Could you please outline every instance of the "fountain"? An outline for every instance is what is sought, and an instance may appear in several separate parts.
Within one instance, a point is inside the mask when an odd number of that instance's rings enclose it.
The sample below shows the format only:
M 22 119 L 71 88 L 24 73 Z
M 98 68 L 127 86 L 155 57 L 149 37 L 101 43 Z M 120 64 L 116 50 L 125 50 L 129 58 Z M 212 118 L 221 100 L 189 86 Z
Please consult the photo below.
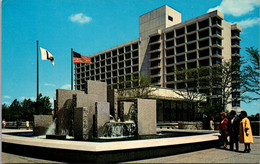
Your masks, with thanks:
M 105 83 L 94 81 L 86 81 L 86 91 L 79 91 L 56 89 L 56 95 L 54 117 L 54 123 L 53 116 L 35 116 L 33 135 L 41 135 L 45 134 L 47 139 L 40 137 L 33 137 L 29 138 L 28 135 L 23 137 L 21 132 L 16 134 L 6 133 L 2 134 L 2 146 L 5 151 L 16 152 L 23 155 L 51 159 L 64 162 L 96 162 L 100 163 L 109 162 L 116 162 L 156 157 L 214 147 L 218 138 L 216 134 L 201 134 L 188 137 L 183 135 L 185 137 L 170 135 L 169 136 L 162 134 L 156 136 L 156 100 L 146 99 L 136 99 L 131 102 L 121 101 L 119 104 L 114 92 L 107 97 L 107 87 Z M 116 113 L 112 117 L 111 113 Z
M 115 97 L 112 102 L 111 98 L 107 98 L 107 87 L 106 83 L 95 81 L 90 81 L 86 81 L 86 91 L 79 91 L 59 89 L 56 90 L 55 110 L 54 113 L 55 120 L 49 127 L 46 134 L 46 138 L 57 139 L 64 139 L 68 136 L 72 136 L 77 140 L 105 139 L 126 138 L 141 135 L 149 135 L 156 134 L 156 104 L 155 100 L 141 99 L 137 99 L 132 102 L 119 102 L 119 109 L 115 109 L 119 115 L 116 119 L 110 113 L 110 109 L 116 105 L 111 104 L 118 101 Z M 149 119 L 144 120 L 143 118 L 146 117 L 147 113 L 149 113 Z M 114 96 L 110 94 L 109 96 Z M 107 100 L 110 100 L 108 103 Z

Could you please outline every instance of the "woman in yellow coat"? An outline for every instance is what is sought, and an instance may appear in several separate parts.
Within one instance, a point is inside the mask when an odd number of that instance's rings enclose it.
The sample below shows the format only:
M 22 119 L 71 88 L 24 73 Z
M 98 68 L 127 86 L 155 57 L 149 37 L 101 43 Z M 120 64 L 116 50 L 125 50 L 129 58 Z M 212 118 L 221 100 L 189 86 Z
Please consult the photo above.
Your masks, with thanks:
M 240 143 L 244 143 L 245 144 L 245 148 L 244 152 L 248 152 L 248 154 L 251 150 L 250 147 L 250 143 L 253 143 L 253 139 L 251 127 L 249 119 L 248 120 L 246 111 L 241 111 L 240 117 L 241 115 L 240 130 Z

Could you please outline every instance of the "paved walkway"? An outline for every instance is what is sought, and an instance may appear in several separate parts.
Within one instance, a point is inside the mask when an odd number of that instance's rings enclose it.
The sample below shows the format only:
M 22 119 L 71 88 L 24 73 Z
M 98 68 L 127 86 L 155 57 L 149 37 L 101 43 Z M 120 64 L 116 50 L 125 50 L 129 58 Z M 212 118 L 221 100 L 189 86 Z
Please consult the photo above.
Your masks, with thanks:
M 22 156 L 17 155 L 3 152 L 1 154 L 2 162 L 0 163 L 58 163 L 55 161 L 46 160 L 34 158 Z
M 244 144 L 240 144 L 240 151 L 238 152 L 221 149 L 218 149 L 214 148 L 198 151 L 187 153 L 182 154 L 163 157 L 148 159 L 135 161 L 127 162 L 130 163 L 260 163 L 260 137 L 256 136 L 255 138 L 254 136 L 254 144 L 251 144 L 251 152 L 249 153 L 243 153 L 244 148 Z
M 251 153 L 245 153 L 226 150 L 213 148 L 204 150 L 187 153 L 182 154 L 163 157 L 149 159 L 127 162 L 128 163 L 260 163 L 260 137 L 258 137 L 260 136 L 254 137 L 254 144 L 251 144 L 251 149 L 252 149 Z M 22 156 L 2 152 L 2 163 L 58 163 L 55 161 L 46 160 L 34 158 Z M 244 145 L 240 143 L 240 151 L 244 150 Z

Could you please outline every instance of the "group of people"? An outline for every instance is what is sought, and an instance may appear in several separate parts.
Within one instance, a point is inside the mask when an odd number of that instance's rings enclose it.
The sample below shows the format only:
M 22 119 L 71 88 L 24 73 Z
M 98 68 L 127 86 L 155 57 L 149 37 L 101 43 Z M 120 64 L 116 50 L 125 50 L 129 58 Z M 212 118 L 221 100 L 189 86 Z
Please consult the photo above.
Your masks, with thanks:
M 246 111 L 241 111 L 240 116 L 240 117 L 237 116 L 235 111 L 233 109 L 230 113 L 230 117 L 228 118 L 227 119 L 227 114 L 224 112 L 220 113 L 221 121 L 219 129 L 220 131 L 221 136 L 221 140 L 225 150 L 227 147 L 227 138 L 229 135 L 230 141 L 229 140 L 230 146 L 230 150 L 233 150 L 234 148 L 234 143 L 236 147 L 236 151 L 239 151 L 239 143 L 237 142 L 244 143 L 245 147 L 244 153 L 250 153 L 251 149 L 250 147 L 250 143 L 253 143 L 253 139 L 251 127 L 249 119 L 248 120 Z

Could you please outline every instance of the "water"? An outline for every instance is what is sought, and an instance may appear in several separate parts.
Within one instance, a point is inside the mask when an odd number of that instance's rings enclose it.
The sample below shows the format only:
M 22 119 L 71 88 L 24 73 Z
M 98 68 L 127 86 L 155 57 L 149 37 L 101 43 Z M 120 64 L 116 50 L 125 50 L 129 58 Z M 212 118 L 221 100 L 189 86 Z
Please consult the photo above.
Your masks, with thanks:
M 34 136 L 32 134 L 33 138 L 43 139 L 46 139 L 46 135 Z M 74 137 L 72 136 L 66 135 L 66 140 L 74 140 Z
M 155 139 L 164 138 L 171 138 L 187 136 L 199 135 L 203 134 L 207 134 L 208 133 L 190 132 L 161 132 L 156 135 L 135 136 L 128 136 L 108 137 L 101 137 L 97 139 L 90 139 L 85 141 L 92 142 L 105 142 L 122 141 L 139 140 Z M 39 136 L 33 136 L 33 133 L 31 132 L 23 132 L 19 133 L 5 133 L 5 134 L 18 136 L 25 137 L 29 137 L 41 139 L 46 139 L 46 137 L 45 135 Z M 73 138 L 75 137 L 69 136 L 67 134 L 66 139 L 68 141 L 77 141 Z M 210 131 L 209 133 L 211 133 Z
M 45 135 L 55 135 L 56 127 L 56 117 L 53 122 L 49 127 Z

